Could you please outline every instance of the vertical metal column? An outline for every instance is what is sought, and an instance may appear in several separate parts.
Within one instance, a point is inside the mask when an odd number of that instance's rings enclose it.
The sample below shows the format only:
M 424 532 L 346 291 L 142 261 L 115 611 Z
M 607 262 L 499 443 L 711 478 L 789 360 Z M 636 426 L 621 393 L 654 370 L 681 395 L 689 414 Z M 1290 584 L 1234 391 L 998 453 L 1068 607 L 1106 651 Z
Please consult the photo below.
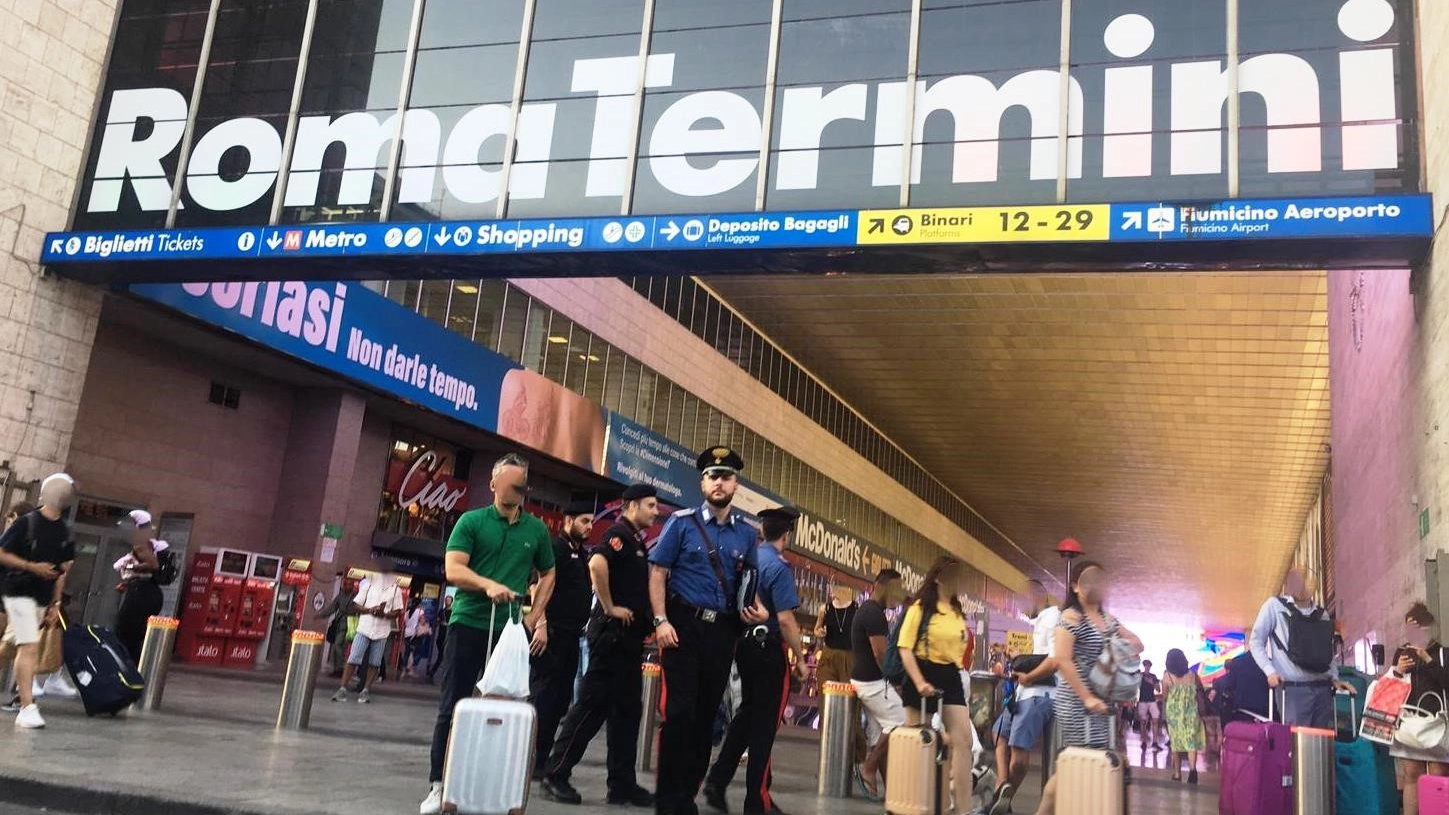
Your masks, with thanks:
M 851 798 L 854 765 L 853 756 L 853 736 L 858 716 L 856 695 L 853 685 L 848 682 L 827 682 L 822 685 L 821 694 L 822 709 L 818 795 L 836 798 Z
M 1336 815 L 1336 782 L 1335 731 L 1331 729 L 1320 729 L 1296 726 L 1293 730 L 1294 750 L 1293 760 L 1294 806 L 1294 815 Z
M 276 725 L 276 729 L 302 730 L 308 727 L 312 703 L 318 672 L 326 646 L 324 633 L 310 631 L 293 631 L 290 653 Z
M 653 772 L 653 759 L 660 721 L 659 703 L 661 695 L 662 669 L 659 664 L 645 662 L 642 667 L 643 673 L 643 688 L 642 695 L 643 709 L 637 741 L 636 771 L 645 772 Z
M 138 666 L 145 683 L 141 698 L 134 707 L 142 711 L 153 711 L 160 708 L 180 620 L 167 617 L 154 616 L 149 618 Z

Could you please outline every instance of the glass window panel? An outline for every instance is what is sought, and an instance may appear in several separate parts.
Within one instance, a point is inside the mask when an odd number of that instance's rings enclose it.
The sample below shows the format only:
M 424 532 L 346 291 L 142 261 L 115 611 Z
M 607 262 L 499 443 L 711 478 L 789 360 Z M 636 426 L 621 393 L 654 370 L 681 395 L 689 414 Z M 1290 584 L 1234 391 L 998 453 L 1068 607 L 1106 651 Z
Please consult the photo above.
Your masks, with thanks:
M 479 290 L 476 279 L 452 281 L 452 291 L 448 308 L 447 327 L 467 337 L 471 340 L 475 338 L 476 325 L 479 309 Z
M 610 168 L 599 166 L 607 162 L 593 162 L 586 160 L 539 162 L 518 162 L 513 165 L 511 191 L 507 211 L 512 218 L 547 217 L 565 211 L 571 216 L 614 215 L 619 214 L 622 192 L 617 196 L 602 195 L 588 196 L 586 192 L 590 172 L 615 174 Z M 526 184 L 524 176 L 537 180 Z
M 640 45 L 637 23 L 634 32 L 623 36 L 594 36 L 582 39 L 539 40 L 537 30 L 530 46 L 528 69 L 525 83 L 524 98 L 528 100 L 562 99 L 574 96 L 573 84 L 576 71 L 580 70 L 577 61 L 588 59 L 634 57 L 637 61 Z
M 424 48 L 443 48 L 494 43 L 517 42 L 521 33 L 526 0 L 426 0 L 419 45 Z
M 522 355 L 519 361 L 525 368 L 541 373 L 547 351 L 550 322 L 554 312 L 530 297 Z
M 716 0 L 669 0 L 655 4 L 653 25 L 655 33 L 683 29 L 715 28 L 756 23 L 770 23 L 774 4 L 769 0 L 731 0 L 727 3 Z
M 504 315 L 503 308 L 507 283 L 496 279 L 486 279 L 475 281 L 460 281 L 460 285 L 474 285 L 478 287 L 478 315 L 474 337 L 475 342 L 498 351 L 500 329 Z
M 635 211 L 641 213 L 698 212 L 705 198 L 713 211 L 753 210 L 759 161 L 760 114 L 764 93 L 763 88 L 745 88 L 726 91 L 648 94 L 645 101 L 643 135 L 635 181 Z
M 573 330 L 567 358 L 567 364 L 562 384 L 571 391 L 581 394 L 585 392 L 586 373 L 590 364 L 594 361 L 592 346 L 595 340 L 591 333 L 575 325 Z
M 413 310 L 417 309 L 420 286 L 420 281 L 412 280 L 391 280 L 387 282 L 386 296 L 408 309 Z
M 910 14 L 892 13 L 782 23 L 778 83 L 782 85 L 834 84 L 857 79 L 901 80 L 905 76 L 909 43 Z
M 507 358 L 522 362 L 526 328 L 528 320 L 528 297 L 519 290 L 505 284 L 505 292 L 501 317 L 500 341 L 496 350 Z
M 673 78 L 667 90 L 676 91 L 761 86 L 766 82 L 770 33 L 768 24 L 699 30 L 656 33 L 651 39 L 650 54 L 675 54 Z
M 572 321 L 554 312 L 548 325 L 544 362 L 541 373 L 553 381 L 562 383 L 570 361 L 577 352 L 577 347 L 574 340 L 575 327 Z
M 534 40 L 576 38 L 638 32 L 643 28 L 644 0 L 539 0 L 536 6 L 533 33 Z
M 782 20 L 787 21 L 810 19 L 825 19 L 864 15 L 870 15 L 886 12 L 909 12 L 911 4 L 908 0 L 785 0 L 782 10 Z
M 479 105 L 487 103 L 511 103 L 514 78 L 517 69 L 518 43 L 507 44 L 433 49 L 420 49 L 417 55 L 409 106 L 413 108 L 424 108 Z M 451 133 L 451 129 L 444 129 L 443 134 Z
M 605 382 L 606 358 L 609 348 L 608 344 L 597 337 L 591 335 L 587 357 L 587 362 L 585 366 L 583 394 L 588 400 L 597 404 L 602 404 Z

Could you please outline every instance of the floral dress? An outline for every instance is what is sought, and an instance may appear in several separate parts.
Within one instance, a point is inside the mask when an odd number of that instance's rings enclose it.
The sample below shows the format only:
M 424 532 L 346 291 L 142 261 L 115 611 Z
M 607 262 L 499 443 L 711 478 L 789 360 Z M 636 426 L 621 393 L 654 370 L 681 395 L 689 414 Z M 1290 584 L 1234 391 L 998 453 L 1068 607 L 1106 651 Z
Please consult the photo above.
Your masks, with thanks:
M 1180 753 L 1206 750 L 1206 737 L 1204 725 L 1198 709 L 1198 684 L 1185 677 L 1174 677 L 1172 683 L 1167 689 L 1165 708 L 1165 718 L 1172 750 Z

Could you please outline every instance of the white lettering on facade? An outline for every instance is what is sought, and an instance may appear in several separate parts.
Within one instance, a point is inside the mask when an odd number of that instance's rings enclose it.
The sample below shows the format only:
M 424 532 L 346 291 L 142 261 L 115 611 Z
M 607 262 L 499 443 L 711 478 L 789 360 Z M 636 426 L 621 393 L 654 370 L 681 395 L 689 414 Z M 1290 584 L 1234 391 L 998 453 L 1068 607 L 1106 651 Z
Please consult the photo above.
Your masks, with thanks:
M 425 509 L 433 509 L 452 512 L 467 494 L 467 486 L 453 487 L 448 477 L 440 472 L 444 460 L 436 452 L 429 450 L 419 455 L 405 475 L 398 489 L 397 500 L 399 507 L 406 508 L 415 504 Z
M 1019 108 L 1030 118 L 1028 178 L 1043 181 L 1059 176 L 1062 86 L 1067 86 L 1067 177 L 1082 177 L 1086 99 L 1078 78 L 1035 69 L 996 82 L 983 76 L 957 75 L 917 83 L 885 82 L 875 85 L 874 138 L 860 154 L 870 153 L 872 186 L 900 185 L 907 137 L 912 145 L 911 181 L 920 183 L 927 123 L 949 116 L 953 141 L 950 179 L 958 185 L 999 181 L 1002 117 Z M 398 203 L 428 203 L 436 194 L 438 175 L 449 196 L 467 204 L 495 202 L 502 191 L 501 146 L 516 145 L 508 192 L 515 199 L 543 199 L 552 165 L 557 102 L 527 102 L 519 110 L 515 127 L 509 104 L 486 104 L 467 111 L 447 133 L 428 109 L 405 112 Z M 737 189 L 758 174 L 762 119 L 753 102 L 728 90 L 681 93 L 640 135 L 640 156 L 661 188 L 679 196 L 705 199 Z M 187 100 L 172 89 L 118 89 L 111 96 L 86 207 L 89 212 L 116 212 L 128 183 L 141 210 L 165 210 L 172 192 L 162 164 L 181 146 Z M 371 201 L 388 144 L 397 136 L 396 118 L 351 112 L 338 117 L 312 116 L 299 119 L 285 200 L 288 206 L 363 205 Z M 640 72 L 638 55 L 576 60 L 570 90 L 596 98 L 585 191 L 587 197 L 619 196 L 627 185 L 628 133 L 641 129 L 632 99 L 638 88 L 668 88 L 674 84 L 676 54 L 655 54 Z M 1323 170 L 1323 83 L 1312 65 L 1299 56 L 1269 53 L 1244 59 L 1238 74 L 1238 92 L 1258 96 L 1266 113 L 1267 171 L 1274 174 Z M 1363 37 L 1388 30 L 1364 25 L 1352 14 L 1339 16 L 1342 29 L 1359 47 L 1338 54 L 1343 171 L 1399 168 L 1395 49 L 1362 49 Z M 278 128 L 257 118 L 224 121 L 199 136 L 184 176 L 192 205 L 222 211 L 253 205 L 273 189 L 282 160 Z M 1234 88 L 1220 59 L 1171 64 L 1168 172 L 1175 176 L 1223 173 L 1223 111 Z M 836 122 L 867 121 L 870 85 L 856 82 L 826 91 L 825 87 L 792 87 L 780 95 L 778 165 L 770 180 L 776 190 L 816 189 L 824 132 Z M 1153 64 L 1103 67 L 1101 163 L 1102 178 L 1148 178 L 1153 170 Z M 1117 59 L 1151 59 L 1152 22 L 1136 14 L 1117 17 L 1104 39 Z M 318 201 L 323 158 L 334 144 L 345 153 L 336 201 Z M 239 150 L 247 156 L 245 172 L 220 174 L 221 157 Z M 908 92 L 915 94 L 914 120 L 906 127 Z
M 236 312 L 241 316 L 330 352 L 337 352 L 348 284 L 336 283 L 330 293 L 326 287 L 310 288 L 302 281 L 187 283 L 181 287 L 188 295 L 199 298 L 208 298 L 220 309 Z

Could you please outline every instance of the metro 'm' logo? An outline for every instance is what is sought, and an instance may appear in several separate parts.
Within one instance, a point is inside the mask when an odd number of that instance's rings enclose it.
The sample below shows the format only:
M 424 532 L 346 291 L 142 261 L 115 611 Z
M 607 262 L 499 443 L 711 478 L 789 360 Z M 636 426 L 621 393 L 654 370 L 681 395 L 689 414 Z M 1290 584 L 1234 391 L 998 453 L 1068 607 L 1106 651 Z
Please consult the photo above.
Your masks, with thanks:
M 286 251 L 293 251 L 300 250 L 302 245 L 302 232 L 299 230 L 290 230 L 285 233 L 283 248 Z
M 1147 178 L 1162 171 L 1153 133 L 1169 122 L 1167 173 L 1173 176 L 1220 175 L 1224 170 L 1224 112 L 1233 93 L 1257 97 L 1266 113 L 1267 173 L 1316 173 L 1325 170 L 1325 128 L 1335 128 L 1333 161 L 1345 172 L 1400 168 L 1396 48 L 1364 46 L 1385 36 L 1395 21 L 1387 4 L 1346 0 L 1337 25 L 1353 46 L 1337 54 L 1338 81 L 1321 80 L 1315 66 L 1296 54 L 1262 53 L 1243 58 L 1234 74 L 1218 59 L 1166 64 L 1151 61 L 1156 28 L 1144 15 L 1120 15 L 1108 25 L 1103 42 L 1120 64 L 1085 66 L 1064 78 L 1058 70 L 1030 70 L 999 80 L 974 74 L 920 80 L 783 88 L 776 101 L 776 142 L 769 183 L 774 190 L 817 190 L 826 129 L 860 123 L 874 134 L 857 153 L 864 166 L 855 175 L 877 188 L 920 182 L 927 125 L 947 116 L 954 125 L 950 182 L 960 185 L 1000 181 L 1002 120 L 1009 110 L 1024 110 L 1030 119 L 1029 179 L 1050 179 L 1083 177 L 1087 108 L 1102 111 L 1102 136 L 1092 139 L 1093 166 L 1103 179 Z M 449 130 L 429 108 L 381 118 L 365 112 L 300 117 L 289 157 L 278 125 L 256 118 L 228 119 L 197 135 L 184 176 L 189 206 L 221 212 L 246 208 L 272 193 L 283 167 L 287 172 L 285 207 L 367 205 L 395 138 L 402 141 L 395 191 L 398 204 L 433 202 L 440 186 L 459 203 L 486 204 L 500 198 L 506 170 L 479 158 L 486 146 L 507 139 L 515 150 L 506 189 L 511 199 L 543 199 L 553 167 L 559 102 L 529 101 L 515 111 L 508 102 L 478 106 L 461 115 Z M 630 133 L 639 133 L 639 167 L 673 195 L 705 200 L 757 182 L 764 120 L 755 102 L 727 89 L 680 93 L 647 123 L 632 103 L 640 86 L 654 91 L 674 86 L 676 54 L 648 55 L 579 59 L 573 63 L 571 92 L 596 99 L 592 142 L 584 165 L 586 197 L 620 197 L 628 189 Z M 171 88 L 118 89 L 111 94 L 85 207 L 90 212 L 115 212 L 128 184 L 143 211 L 167 211 L 173 192 L 165 166 L 180 150 L 188 114 L 188 100 Z M 324 157 L 339 146 L 345 154 L 335 201 L 319 201 Z M 1153 108 L 1162 71 L 1170 72 L 1169 116 Z M 1099 70 L 1102 99 L 1087 99 L 1080 75 Z M 247 155 L 246 170 L 238 175 L 221 172 L 222 156 Z M 1338 122 L 1324 122 L 1324 109 L 1337 112 Z M 1338 87 L 1338 100 L 1325 98 L 1326 87 Z M 289 232 L 285 249 L 301 248 Z

